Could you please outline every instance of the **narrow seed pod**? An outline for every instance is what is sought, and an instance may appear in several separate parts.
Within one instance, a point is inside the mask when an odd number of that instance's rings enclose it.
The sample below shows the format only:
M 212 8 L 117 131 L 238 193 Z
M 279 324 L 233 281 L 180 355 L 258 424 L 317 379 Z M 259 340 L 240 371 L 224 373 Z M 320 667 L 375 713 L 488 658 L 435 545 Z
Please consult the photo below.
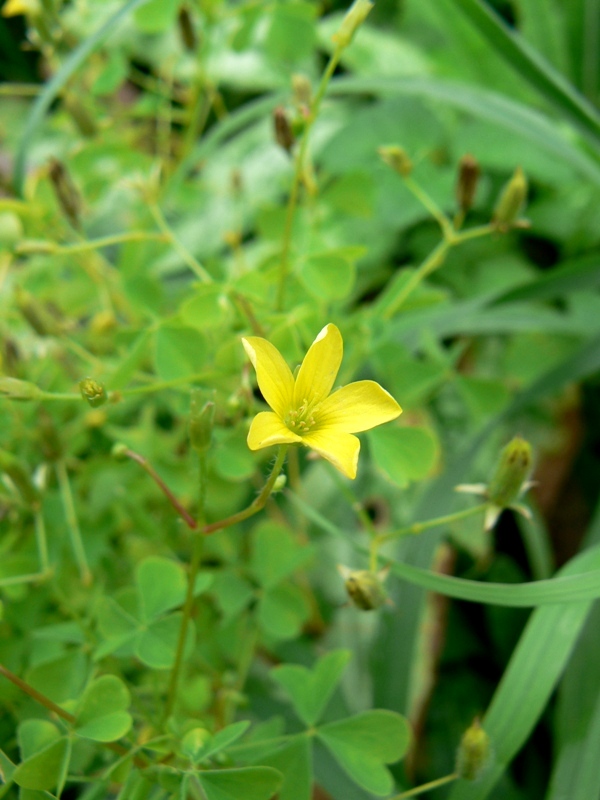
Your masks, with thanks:
M 493 222 L 500 231 L 508 230 L 516 221 L 524 205 L 527 196 L 528 186 L 526 176 L 519 165 L 515 171 L 512 177 L 503 190 L 500 196 L 494 211 L 492 219 Z
M 332 37 L 333 42 L 340 48 L 346 48 L 351 42 L 357 30 L 364 21 L 374 6 L 370 0 L 355 0 L 347 12 L 338 31 Z
M 22 462 L 9 452 L 4 450 L 0 450 L 0 472 L 5 473 L 10 479 L 22 496 L 24 500 L 33 507 L 37 507 L 40 500 L 40 495 L 38 490 L 31 478 L 26 467 Z
M 286 110 L 280 105 L 273 110 L 273 121 L 275 138 L 277 142 L 286 152 L 290 152 L 295 142 L 295 135 Z
M 33 329 L 37 333 L 41 336 L 56 336 L 62 334 L 62 327 L 59 321 L 31 294 L 20 287 L 15 287 L 15 296 L 16 304 L 21 314 Z
M 190 438 L 192 446 L 198 453 L 205 453 L 210 448 L 215 411 L 215 390 L 195 389 L 192 391 L 190 412 L 189 429 Z
M 96 408 L 106 404 L 108 397 L 104 384 L 98 382 L 92 378 L 87 377 L 79 382 L 79 386 L 82 397 L 86 400 L 92 408 Z
M 413 167 L 412 162 L 405 150 L 398 146 L 383 146 L 378 149 L 378 153 L 382 160 L 402 177 L 407 177 L 411 174 Z
M 459 745 L 456 761 L 456 771 L 460 778 L 472 781 L 477 780 L 485 770 L 489 763 L 491 751 L 489 736 L 481 726 L 478 719 L 475 719 L 471 726 L 464 732 Z
M 195 52 L 198 45 L 198 41 L 190 12 L 186 5 L 182 5 L 179 10 L 178 15 L 178 21 L 180 37 L 186 49 L 190 52 Z
M 532 452 L 531 445 L 521 437 L 514 437 L 501 452 L 497 466 L 488 486 L 487 493 L 489 501 L 496 507 L 501 509 L 509 507 L 517 500 L 523 489 L 532 467 Z
M 458 177 L 456 187 L 456 197 L 458 206 L 461 212 L 465 214 L 470 210 L 472 206 L 480 175 L 481 170 L 478 162 L 472 155 L 467 154 L 460 159 L 459 166 Z
M 81 196 L 70 175 L 64 163 L 55 158 L 51 158 L 49 165 L 49 176 L 57 199 L 60 207 L 64 215 L 74 227 L 79 229 L 81 227 L 80 220 L 82 209 L 82 201 Z

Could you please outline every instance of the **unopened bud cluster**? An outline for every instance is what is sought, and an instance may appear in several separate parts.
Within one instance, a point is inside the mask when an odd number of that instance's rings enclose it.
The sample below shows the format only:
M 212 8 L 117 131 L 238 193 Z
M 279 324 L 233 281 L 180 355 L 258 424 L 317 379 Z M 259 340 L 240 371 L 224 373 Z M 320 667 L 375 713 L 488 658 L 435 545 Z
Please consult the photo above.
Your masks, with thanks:
M 87 377 L 79 382 L 79 386 L 82 397 L 86 400 L 93 409 L 101 406 L 107 402 L 108 396 L 104 384 L 98 382 L 92 378 Z
M 489 736 L 481 726 L 477 718 L 463 735 L 458 748 L 456 763 L 456 772 L 460 778 L 472 781 L 477 780 L 484 772 L 490 761 L 491 749 Z
M 527 197 L 528 187 L 526 176 L 519 165 L 515 171 L 512 177 L 504 188 L 495 207 L 492 220 L 495 226 L 501 231 L 507 230 L 517 222 L 519 215 L 523 208 Z
M 338 569 L 344 580 L 346 590 L 353 604 L 358 608 L 365 611 L 375 610 L 381 607 L 388 599 L 387 594 L 383 586 L 387 571 L 377 573 L 367 570 L 352 570 L 340 564 Z
M 532 451 L 531 446 L 526 440 L 517 436 L 510 441 L 502 451 L 494 473 L 489 483 L 487 492 L 489 501 L 501 509 L 509 507 L 518 499 L 529 476 L 532 466 Z

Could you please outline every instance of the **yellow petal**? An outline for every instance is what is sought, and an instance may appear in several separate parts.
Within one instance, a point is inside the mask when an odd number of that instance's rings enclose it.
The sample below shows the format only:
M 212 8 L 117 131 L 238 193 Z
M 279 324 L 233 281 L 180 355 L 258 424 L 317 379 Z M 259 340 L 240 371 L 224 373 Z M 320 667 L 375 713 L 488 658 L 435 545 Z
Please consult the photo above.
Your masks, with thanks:
M 346 476 L 352 479 L 356 478 L 360 442 L 357 437 L 347 433 L 335 432 L 327 430 L 318 430 L 309 433 L 302 437 L 303 443 L 308 446 L 331 463 Z
M 243 346 L 256 371 L 258 385 L 268 405 L 283 419 L 291 408 L 294 385 L 294 380 L 290 369 L 276 347 L 266 340 L 259 337 L 242 338 Z
M 39 6 L 37 2 L 30 0 L 9 0 L 2 6 L 2 15 L 8 17 L 30 13 L 37 13 L 39 10 Z
M 296 379 L 294 391 L 294 407 L 298 407 L 307 399 L 310 404 L 317 403 L 326 398 L 331 391 L 341 363 L 343 352 L 343 341 L 339 330 L 334 324 L 328 324 L 320 332 L 306 354 Z
M 252 420 L 247 439 L 247 444 L 251 450 L 255 450 L 277 444 L 288 444 L 302 441 L 301 437 L 291 432 L 287 428 L 276 414 L 272 412 L 261 412 Z
M 365 380 L 350 384 L 333 393 L 321 404 L 316 415 L 316 419 L 319 429 L 325 429 L 333 432 L 354 433 L 367 430 L 397 418 L 403 410 L 394 398 L 375 381 Z

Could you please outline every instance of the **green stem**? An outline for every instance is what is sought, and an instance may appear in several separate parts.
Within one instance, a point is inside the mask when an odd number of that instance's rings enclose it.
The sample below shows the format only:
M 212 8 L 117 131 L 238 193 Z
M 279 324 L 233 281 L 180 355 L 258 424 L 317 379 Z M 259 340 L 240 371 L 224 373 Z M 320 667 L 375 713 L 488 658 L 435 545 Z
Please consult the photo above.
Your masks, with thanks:
M 406 186 L 434 218 L 440 226 L 445 239 L 450 239 L 454 233 L 454 229 L 451 222 L 444 212 L 439 207 L 435 202 L 419 185 L 411 176 L 404 176 L 404 182 Z
M 32 573 L 21 575 L 8 577 L 0 579 L 0 587 L 13 586 L 22 584 L 42 582 L 50 577 L 48 572 L 38 572 L 36 573 Z
M 211 534 L 218 530 L 229 527 L 250 517 L 259 512 L 265 505 L 273 489 L 276 480 L 282 469 L 287 451 L 289 445 L 280 445 L 274 466 L 263 488 L 257 498 L 245 509 L 227 518 L 205 526 L 201 531 L 205 534 Z
M 49 564 L 47 542 L 46 532 L 44 519 L 41 510 L 37 509 L 34 514 L 35 533 L 41 572 L 43 574 L 49 573 Z
M 170 380 L 134 387 L 130 389 L 116 390 L 110 393 L 110 398 L 114 395 L 126 397 L 151 393 L 161 391 L 165 389 L 188 383 L 193 383 L 200 380 L 205 380 L 210 377 L 210 373 L 205 372 L 190 376 L 188 375 Z M 81 393 L 54 393 L 40 390 L 39 399 L 51 401 L 73 401 L 82 402 L 82 398 Z
M 287 207 L 281 255 L 279 281 L 276 304 L 277 311 L 282 311 L 284 306 L 286 283 L 288 276 L 293 225 L 298 198 L 300 184 L 302 179 L 310 132 L 319 112 L 321 103 L 325 94 L 330 80 L 339 62 L 344 48 L 338 45 L 331 56 L 311 105 L 310 112 L 306 120 L 302 137 L 295 161 L 295 168 Z
M 409 535 L 417 535 L 426 530 L 458 521 L 483 512 L 487 507 L 487 502 L 476 506 L 453 513 L 421 522 L 418 522 L 395 531 L 378 535 L 375 541 L 380 545 L 397 538 Z
M 142 455 L 128 448 L 123 451 L 123 455 L 138 463 L 151 478 L 161 490 L 177 513 L 180 515 L 190 529 L 194 530 L 199 526 L 196 521 L 182 505 L 152 466 Z
M 56 469 L 62 501 L 65 512 L 67 527 L 76 562 L 80 572 L 81 579 L 84 585 L 89 585 L 92 580 L 92 575 L 88 566 L 71 489 L 70 483 L 64 460 L 61 459 L 56 462 Z
M 164 233 L 159 233 L 143 231 L 131 231 L 67 245 L 62 245 L 46 240 L 34 241 L 25 241 L 16 247 L 16 253 L 20 255 L 41 253 L 70 255 L 99 249 L 113 245 L 131 241 L 141 241 L 145 240 L 169 242 L 170 238 Z
M 187 587 L 174 664 L 171 673 L 166 703 L 164 711 L 164 720 L 168 719 L 172 712 L 175 704 L 181 672 L 188 629 L 192 614 L 194 603 L 194 589 L 201 562 L 204 541 L 203 537 L 194 537 L 192 555 L 187 578 Z M 198 452 L 198 459 L 198 508 L 196 525 L 202 526 L 205 516 L 206 482 L 206 456 L 205 452 Z
M 456 773 L 451 773 L 451 774 L 419 786 L 407 791 L 394 796 L 394 797 L 389 800 L 402 800 L 419 795 L 425 792 L 439 787 L 458 779 L 459 775 Z
M 180 241 L 166 220 L 160 208 L 156 203 L 149 204 L 149 209 L 158 227 L 178 253 L 182 259 L 200 280 L 205 283 L 212 283 L 213 279 L 207 271 Z

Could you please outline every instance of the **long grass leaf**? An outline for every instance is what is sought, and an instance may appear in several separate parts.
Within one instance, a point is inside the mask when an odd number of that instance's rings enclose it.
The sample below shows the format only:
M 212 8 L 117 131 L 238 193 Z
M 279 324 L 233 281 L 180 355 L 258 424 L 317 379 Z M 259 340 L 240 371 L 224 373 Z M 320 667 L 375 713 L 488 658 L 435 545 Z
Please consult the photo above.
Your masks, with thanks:
M 506 62 L 534 87 L 550 103 L 585 134 L 597 144 L 600 140 L 600 116 L 591 104 L 573 88 L 569 82 L 547 62 L 517 33 L 509 28 L 489 6 L 480 0 L 454 0 L 455 4 L 471 21 L 481 34 L 497 52 L 504 56 Z
M 37 133 L 50 106 L 70 78 L 93 51 L 98 48 L 121 21 L 125 17 L 136 8 L 145 4 L 149 0 L 129 0 L 123 7 L 112 16 L 94 33 L 80 43 L 67 58 L 59 70 L 46 85 L 34 102 L 23 132 L 15 159 L 14 178 L 14 187 L 19 196 L 23 194 L 28 154 Z

